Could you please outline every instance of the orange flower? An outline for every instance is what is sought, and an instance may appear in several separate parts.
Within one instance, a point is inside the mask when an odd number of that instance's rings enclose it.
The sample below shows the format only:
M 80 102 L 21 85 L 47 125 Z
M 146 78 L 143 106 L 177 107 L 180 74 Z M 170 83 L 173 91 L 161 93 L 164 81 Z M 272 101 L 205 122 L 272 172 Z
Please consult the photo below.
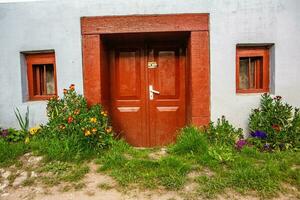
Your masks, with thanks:
M 73 91 L 74 89 L 75 91 L 75 84 L 71 84 L 69 87 L 69 89 Z
M 63 93 L 66 94 L 67 94 L 68 90 L 67 89 L 63 89 Z
M 77 108 L 74 112 L 75 115 L 78 115 L 80 112 L 79 108 L 78 110 Z
M 71 116 L 68 117 L 68 122 L 69 124 L 73 122 L 73 117 Z
M 91 133 L 89 130 L 86 130 L 84 134 L 86 135 L 84 136 L 88 136 L 92 134 Z
M 95 128 L 93 128 L 92 131 L 94 133 L 98 130 Z
M 106 130 L 107 134 L 108 133 L 112 132 L 112 127 L 107 127 Z
M 275 125 L 272 125 L 272 128 L 276 131 L 278 132 L 281 131 L 281 127 L 277 124 L 273 124 Z

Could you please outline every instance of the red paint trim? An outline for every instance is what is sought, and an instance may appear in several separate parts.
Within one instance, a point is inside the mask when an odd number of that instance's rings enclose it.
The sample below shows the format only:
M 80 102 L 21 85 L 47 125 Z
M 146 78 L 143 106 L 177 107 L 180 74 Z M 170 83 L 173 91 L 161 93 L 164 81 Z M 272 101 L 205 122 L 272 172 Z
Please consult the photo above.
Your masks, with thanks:
M 104 96 L 104 87 L 109 87 L 108 83 L 104 84 L 103 79 L 106 77 L 105 74 L 101 74 L 104 63 L 106 62 L 103 57 L 105 53 L 102 47 L 101 35 L 115 33 L 130 33 L 163 32 L 178 32 L 182 31 L 191 33 L 188 43 L 188 76 L 192 79 L 188 81 L 187 91 L 189 91 L 187 95 L 187 115 L 188 123 L 192 123 L 196 125 L 207 125 L 210 120 L 210 66 L 209 43 L 209 14 L 175 14 L 173 15 L 156 15 L 114 16 L 92 17 L 82 17 L 81 22 L 83 53 L 84 94 L 87 99 L 89 104 L 103 103 Z
M 160 32 L 183 31 L 208 31 L 209 27 L 208 21 L 210 16 L 207 14 L 173 14 L 171 15 L 144 15 L 122 16 L 110 16 L 88 17 L 81 17 L 81 26 L 82 34 L 96 34 L 119 33 L 129 33 L 152 32 Z

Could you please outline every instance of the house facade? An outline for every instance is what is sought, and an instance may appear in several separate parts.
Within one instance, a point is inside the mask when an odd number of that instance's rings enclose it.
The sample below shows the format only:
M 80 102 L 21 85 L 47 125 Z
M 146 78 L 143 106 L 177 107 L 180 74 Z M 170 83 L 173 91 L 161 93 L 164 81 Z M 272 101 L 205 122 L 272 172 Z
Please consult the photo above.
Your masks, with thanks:
M 300 2 L 296 0 L 253 0 L 249 1 L 233 0 L 220 1 L 216 0 L 184 1 L 176 0 L 170 1 L 154 0 L 102 1 L 90 0 L 58 1 L 54 0 L 12 3 L 0 3 L 0 127 L 18 127 L 13 111 L 17 107 L 23 112 L 29 106 L 30 112 L 30 124 L 33 126 L 47 121 L 46 110 L 47 99 L 53 96 L 63 96 L 63 89 L 74 83 L 76 90 L 87 98 L 89 104 L 101 103 L 110 114 L 115 130 L 123 134 L 130 143 L 137 146 L 153 146 L 166 144 L 175 139 L 175 130 L 188 124 L 204 125 L 223 115 L 236 126 L 247 130 L 248 117 L 251 109 L 258 106 L 261 94 L 266 92 L 275 95 L 281 95 L 291 105 L 300 107 L 300 36 L 300 26 L 297 21 L 300 17 Z

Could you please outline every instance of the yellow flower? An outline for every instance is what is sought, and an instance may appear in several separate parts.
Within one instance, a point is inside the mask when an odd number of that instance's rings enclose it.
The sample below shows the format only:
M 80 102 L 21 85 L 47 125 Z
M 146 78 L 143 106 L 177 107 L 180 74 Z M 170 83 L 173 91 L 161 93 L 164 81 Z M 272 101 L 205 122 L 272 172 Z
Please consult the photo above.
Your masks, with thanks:
M 101 114 L 106 117 L 107 116 L 107 112 L 106 111 L 102 111 Z
M 95 123 L 97 122 L 97 120 L 94 116 L 93 118 L 90 118 L 90 122 Z
M 95 128 L 93 128 L 92 131 L 94 133 L 98 130 Z
M 25 142 L 25 144 L 28 144 L 30 141 L 29 137 L 26 137 Z
M 37 127 L 33 127 L 29 129 L 29 133 L 32 135 L 34 135 L 42 128 L 39 126 L 35 126 Z
M 85 131 L 85 136 L 87 136 L 91 135 L 91 132 L 88 130 Z

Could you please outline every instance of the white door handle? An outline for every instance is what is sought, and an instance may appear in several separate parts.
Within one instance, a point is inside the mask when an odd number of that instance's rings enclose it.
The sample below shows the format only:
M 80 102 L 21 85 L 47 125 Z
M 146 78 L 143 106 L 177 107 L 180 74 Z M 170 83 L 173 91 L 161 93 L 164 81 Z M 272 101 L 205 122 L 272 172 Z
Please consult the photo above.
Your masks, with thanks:
M 154 99 L 154 94 L 160 94 L 160 92 L 155 90 L 154 90 L 152 85 L 149 85 L 149 99 L 152 100 Z

